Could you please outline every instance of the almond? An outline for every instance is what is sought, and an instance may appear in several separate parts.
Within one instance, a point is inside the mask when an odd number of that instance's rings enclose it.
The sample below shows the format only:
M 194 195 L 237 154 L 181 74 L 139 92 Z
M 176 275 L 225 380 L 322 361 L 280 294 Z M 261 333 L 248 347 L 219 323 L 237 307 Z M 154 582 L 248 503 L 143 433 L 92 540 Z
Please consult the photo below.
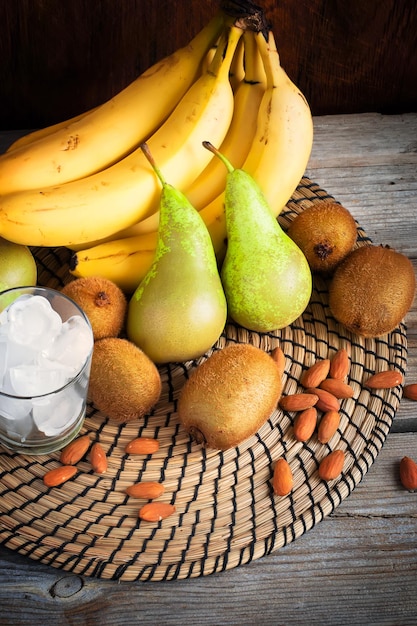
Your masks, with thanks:
M 160 521 L 168 517 L 174 513 L 176 509 L 174 505 L 166 503 L 160 503 L 152 502 L 144 505 L 139 511 L 139 518 L 145 521 L 154 522 Z
M 405 386 L 403 390 L 403 394 L 405 398 L 415 401 L 417 401 L 417 384 L 409 384 Z
M 325 412 L 332 410 L 339 410 L 339 402 L 337 398 L 333 394 L 329 392 L 324 389 L 318 388 L 306 389 L 306 393 L 314 393 L 319 397 L 315 405 L 318 410 Z
M 400 479 L 403 486 L 408 490 L 413 491 L 417 489 L 417 465 L 414 460 L 407 456 L 404 456 L 401 461 L 399 470 L 400 472 Z
M 318 471 L 320 479 L 328 481 L 328 480 L 332 480 L 339 476 L 342 471 L 344 463 L 345 458 L 345 454 L 343 450 L 337 449 L 327 455 L 320 463 Z
M 302 442 L 306 441 L 313 435 L 317 422 L 317 411 L 315 407 L 311 407 L 301 412 L 295 417 L 293 429 L 294 435 L 298 442 Z
M 300 383 L 303 387 L 307 388 L 311 388 L 318 387 L 322 381 L 326 378 L 329 372 L 330 364 L 330 359 L 323 359 L 315 363 L 305 371 L 303 373 L 300 379 Z
M 139 437 L 134 439 L 127 444 L 125 448 L 125 452 L 131 454 L 143 454 L 147 455 L 156 452 L 159 448 L 159 444 L 158 440 L 151 438 L 143 437 Z
M 100 474 L 104 473 L 107 469 L 108 465 L 107 457 L 105 452 L 103 448 L 99 442 L 95 442 L 92 446 L 90 454 L 90 461 L 93 469 L 95 473 Z
M 334 435 L 336 433 L 340 423 L 340 413 L 337 411 L 327 411 L 322 417 L 319 423 L 318 428 L 318 441 L 323 444 L 328 442 Z
M 164 493 L 165 489 L 163 483 L 154 482 L 148 481 L 150 482 L 143 482 L 134 484 L 126 488 L 126 493 L 130 496 L 136 498 L 142 498 L 151 500 L 156 498 L 160 496 Z
M 348 384 L 338 379 L 334 379 L 328 378 L 320 383 L 320 388 L 330 393 L 339 399 L 353 398 L 354 393 L 354 389 Z
M 318 400 L 318 396 L 313 389 L 311 393 L 306 393 L 290 394 L 281 398 L 279 402 L 279 406 L 284 410 L 289 411 L 301 411 L 309 408 L 315 405 Z
M 285 370 L 285 355 L 283 351 L 280 347 L 276 347 L 271 351 L 271 356 L 276 363 L 279 371 L 281 371 L 280 372 L 282 376 Z
M 43 482 L 47 487 L 51 487 L 58 486 L 64 483 L 73 477 L 77 472 L 77 468 L 73 465 L 64 465 L 48 471 L 43 477 Z
M 349 356 L 347 350 L 343 348 L 338 350 L 331 360 L 329 372 L 329 376 L 333 379 L 340 380 L 344 380 L 349 373 L 350 365 Z
M 62 450 L 60 456 L 60 462 L 64 465 L 74 465 L 79 462 L 86 453 L 90 445 L 90 440 L 89 435 L 85 435 L 77 438 L 72 441 L 66 446 Z
M 282 496 L 288 495 L 291 491 L 293 487 L 293 477 L 291 469 L 288 462 L 283 458 L 277 460 L 274 468 L 273 481 L 273 490 L 275 495 Z
M 365 384 L 366 387 L 373 389 L 387 389 L 395 387 L 403 382 L 403 377 L 401 373 L 395 370 L 387 370 L 376 373 L 369 378 Z

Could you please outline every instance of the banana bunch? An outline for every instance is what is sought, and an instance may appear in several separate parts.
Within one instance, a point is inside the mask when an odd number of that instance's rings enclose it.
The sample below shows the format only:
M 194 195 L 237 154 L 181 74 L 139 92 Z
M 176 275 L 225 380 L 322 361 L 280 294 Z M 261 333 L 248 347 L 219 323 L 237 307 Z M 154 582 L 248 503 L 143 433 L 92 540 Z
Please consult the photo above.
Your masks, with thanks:
M 96 108 L 59 124 L 43 129 L 17 140 L 0 160 L 0 194 L 35 188 L 59 185 L 82 178 L 109 166 L 127 155 L 135 147 L 153 134 L 170 114 L 201 72 L 201 66 L 208 51 L 218 38 L 224 25 L 223 18 L 219 12 L 188 45 L 152 66 L 113 98 Z
M 203 218 L 210 233 L 219 262 L 224 255 L 226 243 L 224 200 L 226 169 L 202 144 L 206 140 L 219 147 L 235 167 L 242 167 L 258 182 L 276 216 L 289 200 L 305 171 L 312 147 L 313 125 L 308 103 L 281 66 L 272 31 L 259 31 L 220 11 L 187 46 L 155 65 L 107 103 L 69 120 L 30 134 L 16 141 L 0 159 L 0 236 L 18 243 L 35 246 L 66 246 L 75 251 L 70 270 L 76 277 L 100 275 L 114 281 L 128 293 L 134 290 L 151 265 L 156 246 L 158 225 L 159 184 L 140 147 L 145 139 L 166 180 L 184 192 Z

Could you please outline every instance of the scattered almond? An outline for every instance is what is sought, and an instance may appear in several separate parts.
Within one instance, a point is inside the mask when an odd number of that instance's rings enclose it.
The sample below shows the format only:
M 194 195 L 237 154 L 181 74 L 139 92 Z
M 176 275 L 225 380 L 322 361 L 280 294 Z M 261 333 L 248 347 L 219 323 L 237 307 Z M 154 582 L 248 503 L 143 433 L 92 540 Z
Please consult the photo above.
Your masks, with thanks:
M 150 481 L 148 482 L 143 481 L 132 485 L 126 488 L 126 493 L 130 496 L 136 498 L 142 498 L 151 500 L 157 498 L 163 494 L 165 490 L 163 483 L 153 482 Z
M 306 393 L 290 394 L 282 397 L 279 402 L 279 406 L 284 410 L 289 411 L 302 411 L 311 407 L 315 405 L 318 400 L 318 395 L 312 389 L 311 393 Z
M 47 487 L 51 487 L 58 486 L 64 483 L 73 477 L 78 471 L 75 465 L 63 465 L 48 471 L 43 477 L 43 482 Z
M 151 454 L 159 450 L 159 441 L 155 439 L 151 438 L 143 437 L 139 437 L 134 439 L 127 444 L 125 448 L 125 452 L 131 454 Z
M 306 441 L 311 437 L 314 432 L 317 422 L 317 411 L 315 407 L 311 407 L 301 412 L 295 417 L 293 429 L 294 435 L 298 442 L 302 442 Z
M 293 477 L 291 469 L 288 462 L 283 458 L 277 460 L 274 468 L 273 481 L 273 490 L 275 495 L 282 496 L 288 495 L 291 491 L 293 487 Z
M 328 454 L 320 463 L 318 471 L 320 479 L 328 481 L 328 480 L 332 480 L 339 476 L 342 471 L 344 463 L 345 458 L 345 454 L 343 450 L 337 449 Z
M 100 474 L 106 472 L 108 466 L 108 462 L 106 454 L 103 448 L 99 442 L 95 442 L 92 446 L 90 454 L 90 461 L 93 469 L 95 473 Z
M 162 503 L 152 502 L 144 505 L 139 511 L 139 518 L 145 521 L 153 522 L 157 522 L 162 520 L 168 517 L 174 513 L 176 509 L 174 505 L 166 503 Z
M 329 372 L 330 366 L 330 359 L 325 359 L 318 361 L 302 373 L 300 380 L 300 383 L 303 387 L 308 388 L 314 388 L 319 386 L 322 381 L 326 378 Z
M 285 355 L 283 351 L 280 347 L 276 346 L 273 350 L 272 349 L 271 356 L 276 363 L 281 374 L 282 376 L 285 370 Z
M 375 374 L 370 377 L 365 384 L 366 387 L 373 389 L 387 389 L 392 388 L 402 383 L 403 377 L 401 373 L 395 370 L 385 370 L 387 371 L 382 371 Z
M 328 378 L 320 383 L 320 388 L 330 393 L 339 399 L 353 398 L 354 393 L 354 389 L 348 384 L 338 379 Z
M 417 401 L 417 384 L 415 383 L 413 384 L 408 384 L 404 386 L 403 393 L 404 397 L 411 400 L 416 401 Z
M 333 394 L 326 390 L 321 388 L 313 388 L 305 390 L 308 393 L 314 393 L 319 397 L 315 405 L 318 410 L 325 412 L 332 410 L 339 410 L 339 402 L 337 398 Z
M 345 379 L 349 372 L 350 366 L 349 356 L 347 350 L 343 348 L 338 350 L 335 354 L 331 360 L 330 366 L 329 373 L 330 378 L 338 380 L 345 380 Z
M 318 428 L 318 441 L 323 444 L 328 442 L 334 435 L 336 433 L 340 423 L 340 413 L 337 411 L 327 411 L 322 417 L 319 423 Z
M 64 465 L 74 465 L 80 461 L 86 453 L 90 445 L 90 439 L 89 435 L 83 435 L 75 439 L 62 449 L 60 456 L 60 462 Z
M 417 465 L 414 460 L 407 456 L 404 456 L 401 461 L 399 470 L 400 472 L 400 479 L 403 486 L 408 490 L 412 491 L 417 490 Z

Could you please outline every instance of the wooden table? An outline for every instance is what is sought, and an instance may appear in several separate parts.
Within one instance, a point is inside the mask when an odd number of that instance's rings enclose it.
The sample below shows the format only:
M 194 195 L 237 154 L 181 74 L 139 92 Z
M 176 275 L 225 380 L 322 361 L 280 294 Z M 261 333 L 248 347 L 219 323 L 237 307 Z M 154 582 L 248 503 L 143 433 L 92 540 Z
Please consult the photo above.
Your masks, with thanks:
M 36 563 L 5 548 L 0 548 L 0 624 L 72 626 L 93 624 L 121 626 L 126 624 L 242 626 L 313 625 L 417 625 L 417 493 L 410 493 L 401 487 L 398 475 L 399 460 L 406 454 L 417 460 L 417 404 L 403 399 L 381 453 L 356 489 L 335 511 L 307 533 L 276 553 L 227 572 L 202 578 L 172 582 L 120 583 L 85 578 Z M 417 272 L 417 113 L 396 116 L 372 114 L 315 117 L 315 143 L 307 174 L 348 208 L 374 242 L 387 244 L 410 256 Z M 417 382 L 417 300 L 407 316 L 409 354 L 406 382 Z M 9 132 L 0 134 L 0 150 L 4 149 L 18 134 Z

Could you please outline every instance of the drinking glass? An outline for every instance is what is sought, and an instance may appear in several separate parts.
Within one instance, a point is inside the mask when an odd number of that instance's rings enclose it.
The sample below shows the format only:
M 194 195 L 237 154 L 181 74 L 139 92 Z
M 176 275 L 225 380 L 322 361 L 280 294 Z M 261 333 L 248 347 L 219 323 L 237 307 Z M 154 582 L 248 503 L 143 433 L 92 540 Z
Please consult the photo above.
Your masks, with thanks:
M 93 332 L 88 318 L 79 306 L 71 299 L 54 289 L 36 286 L 13 288 L 0 293 L 0 443 L 7 449 L 27 454 L 46 454 L 62 448 L 78 434 L 84 422 L 93 345 Z

